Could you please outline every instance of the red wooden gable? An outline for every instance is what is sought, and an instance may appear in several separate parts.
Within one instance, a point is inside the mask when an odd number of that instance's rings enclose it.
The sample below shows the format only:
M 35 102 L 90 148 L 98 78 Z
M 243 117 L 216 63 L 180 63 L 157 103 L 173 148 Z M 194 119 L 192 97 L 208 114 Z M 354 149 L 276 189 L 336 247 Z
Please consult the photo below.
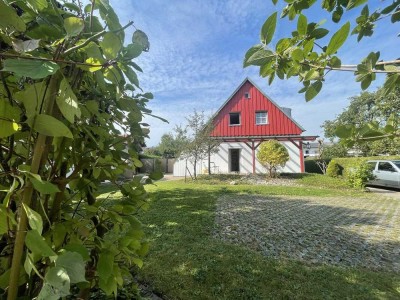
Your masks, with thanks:
M 215 127 L 210 136 L 219 137 L 233 137 L 256 136 L 272 136 L 299 135 L 305 130 L 292 119 L 292 118 L 284 113 L 281 108 L 260 91 L 249 79 L 246 79 L 237 90 L 227 101 L 217 113 L 214 119 Z M 268 117 L 268 124 L 256 125 L 256 111 L 267 111 Z M 230 125 L 230 113 L 237 113 L 240 112 L 240 125 Z M 246 98 L 246 93 L 249 93 L 250 99 Z

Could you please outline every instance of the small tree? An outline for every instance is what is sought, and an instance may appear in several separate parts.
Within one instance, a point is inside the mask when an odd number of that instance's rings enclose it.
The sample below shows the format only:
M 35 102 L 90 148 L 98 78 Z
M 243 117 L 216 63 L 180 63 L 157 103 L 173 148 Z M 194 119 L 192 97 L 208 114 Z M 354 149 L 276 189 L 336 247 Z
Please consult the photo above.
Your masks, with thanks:
M 276 173 L 276 168 L 279 166 L 283 167 L 289 159 L 289 154 L 286 148 L 282 144 L 277 141 L 273 140 L 268 140 L 270 141 L 264 142 L 260 145 L 259 150 L 257 154 L 257 158 L 264 167 L 266 167 L 269 172 L 269 177 L 273 177 L 274 173 Z
M 186 140 L 189 142 L 185 145 L 183 145 L 182 151 L 182 155 L 188 159 L 193 163 L 194 167 L 194 173 L 193 175 L 196 180 L 197 176 L 197 168 L 196 166 L 198 161 L 207 157 L 208 157 L 208 171 L 210 175 L 210 158 L 211 154 L 218 151 L 217 145 L 220 143 L 210 136 L 213 126 L 211 119 L 210 118 L 207 122 L 204 112 L 198 112 L 195 110 L 193 114 L 186 118 L 188 123 L 186 127 L 188 136 L 187 134 Z

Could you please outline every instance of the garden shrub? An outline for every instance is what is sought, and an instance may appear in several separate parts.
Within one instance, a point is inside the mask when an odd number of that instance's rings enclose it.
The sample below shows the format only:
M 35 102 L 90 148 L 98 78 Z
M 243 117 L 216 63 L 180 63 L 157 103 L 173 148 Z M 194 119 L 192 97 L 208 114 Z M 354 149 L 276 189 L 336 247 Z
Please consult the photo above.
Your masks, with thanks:
M 376 156 L 374 157 L 355 157 L 341 158 L 337 158 L 333 159 L 343 168 L 342 174 L 344 177 L 348 177 L 348 173 L 352 168 L 356 168 L 362 163 L 371 160 L 383 160 L 381 159 L 388 160 L 399 160 L 400 156 Z
M 335 160 L 331 160 L 327 168 L 326 174 L 331 177 L 337 177 L 341 175 L 342 173 L 342 169 L 343 169 Z
M 373 174 L 372 167 L 365 162 L 362 162 L 358 167 L 352 168 L 348 170 L 347 175 L 347 180 L 350 186 L 357 188 L 364 188 L 366 184 L 369 180 L 373 178 Z

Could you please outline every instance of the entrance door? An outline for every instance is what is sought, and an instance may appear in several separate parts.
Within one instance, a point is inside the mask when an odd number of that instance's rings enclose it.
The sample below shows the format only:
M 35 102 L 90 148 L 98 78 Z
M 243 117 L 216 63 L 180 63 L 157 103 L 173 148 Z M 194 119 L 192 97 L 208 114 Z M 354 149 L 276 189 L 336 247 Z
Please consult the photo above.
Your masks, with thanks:
M 240 149 L 229 149 L 229 158 L 230 168 L 230 172 L 240 172 Z

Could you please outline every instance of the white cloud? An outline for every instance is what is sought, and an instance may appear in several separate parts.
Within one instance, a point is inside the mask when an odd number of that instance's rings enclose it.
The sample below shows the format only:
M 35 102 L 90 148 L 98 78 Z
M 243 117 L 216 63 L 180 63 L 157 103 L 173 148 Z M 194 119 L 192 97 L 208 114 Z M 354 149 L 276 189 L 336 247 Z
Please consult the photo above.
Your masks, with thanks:
M 291 107 L 294 118 L 307 130 L 306 134 L 323 134 L 320 126 L 325 120 L 334 118 L 348 103 L 347 98 L 357 94 L 360 90 L 359 84 L 354 82 L 353 74 L 341 73 L 330 74 L 321 93 L 310 103 L 305 102 L 304 95 L 296 93 L 302 86 L 294 80 L 282 81 L 277 79 L 271 86 L 267 85 L 266 80 L 259 77 L 257 68 L 242 69 L 242 61 L 246 50 L 258 41 L 260 28 L 268 15 L 275 9 L 269 1 L 261 0 L 227 0 L 223 1 L 213 0 L 166 1 L 158 0 L 136 1 L 123 1 L 111 0 L 123 25 L 133 19 L 136 27 L 146 32 L 149 36 L 151 45 L 150 52 L 143 54 L 137 62 L 145 72 L 139 75 L 141 85 L 144 90 L 153 92 L 155 97 L 148 105 L 154 114 L 169 120 L 171 124 L 166 124 L 156 119 L 146 117 L 145 121 L 151 125 L 151 129 L 149 145 L 155 145 L 159 142 L 161 135 L 172 130 L 175 124 L 183 124 L 186 117 L 196 109 L 210 114 L 219 108 L 243 80 L 247 76 L 251 77 L 261 88 L 268 95 L 281 106 Z M 343 63 L 355 63 L 371 51 L 380 48 L 390 49 L 382 53 L 386 59 L 394 58 L 396 40 L 381 39 L 386 34 L 384 25 L 377 29 L 376 38 L 366 38 L 361 47 L 355 42 L 351 42 L 339 52 Z M 297 24 L 287 22 L 277 28 L 278 34 L 288 33 Z M 308 19 L 317 20 L 327 16 L 315 14 Z M 390 36 L 393 37 L 393 25 L 390 30 Z M 376 88 L 377 83 L 370 88 Z M 134 33 L 132 28 L 129 33 Z

